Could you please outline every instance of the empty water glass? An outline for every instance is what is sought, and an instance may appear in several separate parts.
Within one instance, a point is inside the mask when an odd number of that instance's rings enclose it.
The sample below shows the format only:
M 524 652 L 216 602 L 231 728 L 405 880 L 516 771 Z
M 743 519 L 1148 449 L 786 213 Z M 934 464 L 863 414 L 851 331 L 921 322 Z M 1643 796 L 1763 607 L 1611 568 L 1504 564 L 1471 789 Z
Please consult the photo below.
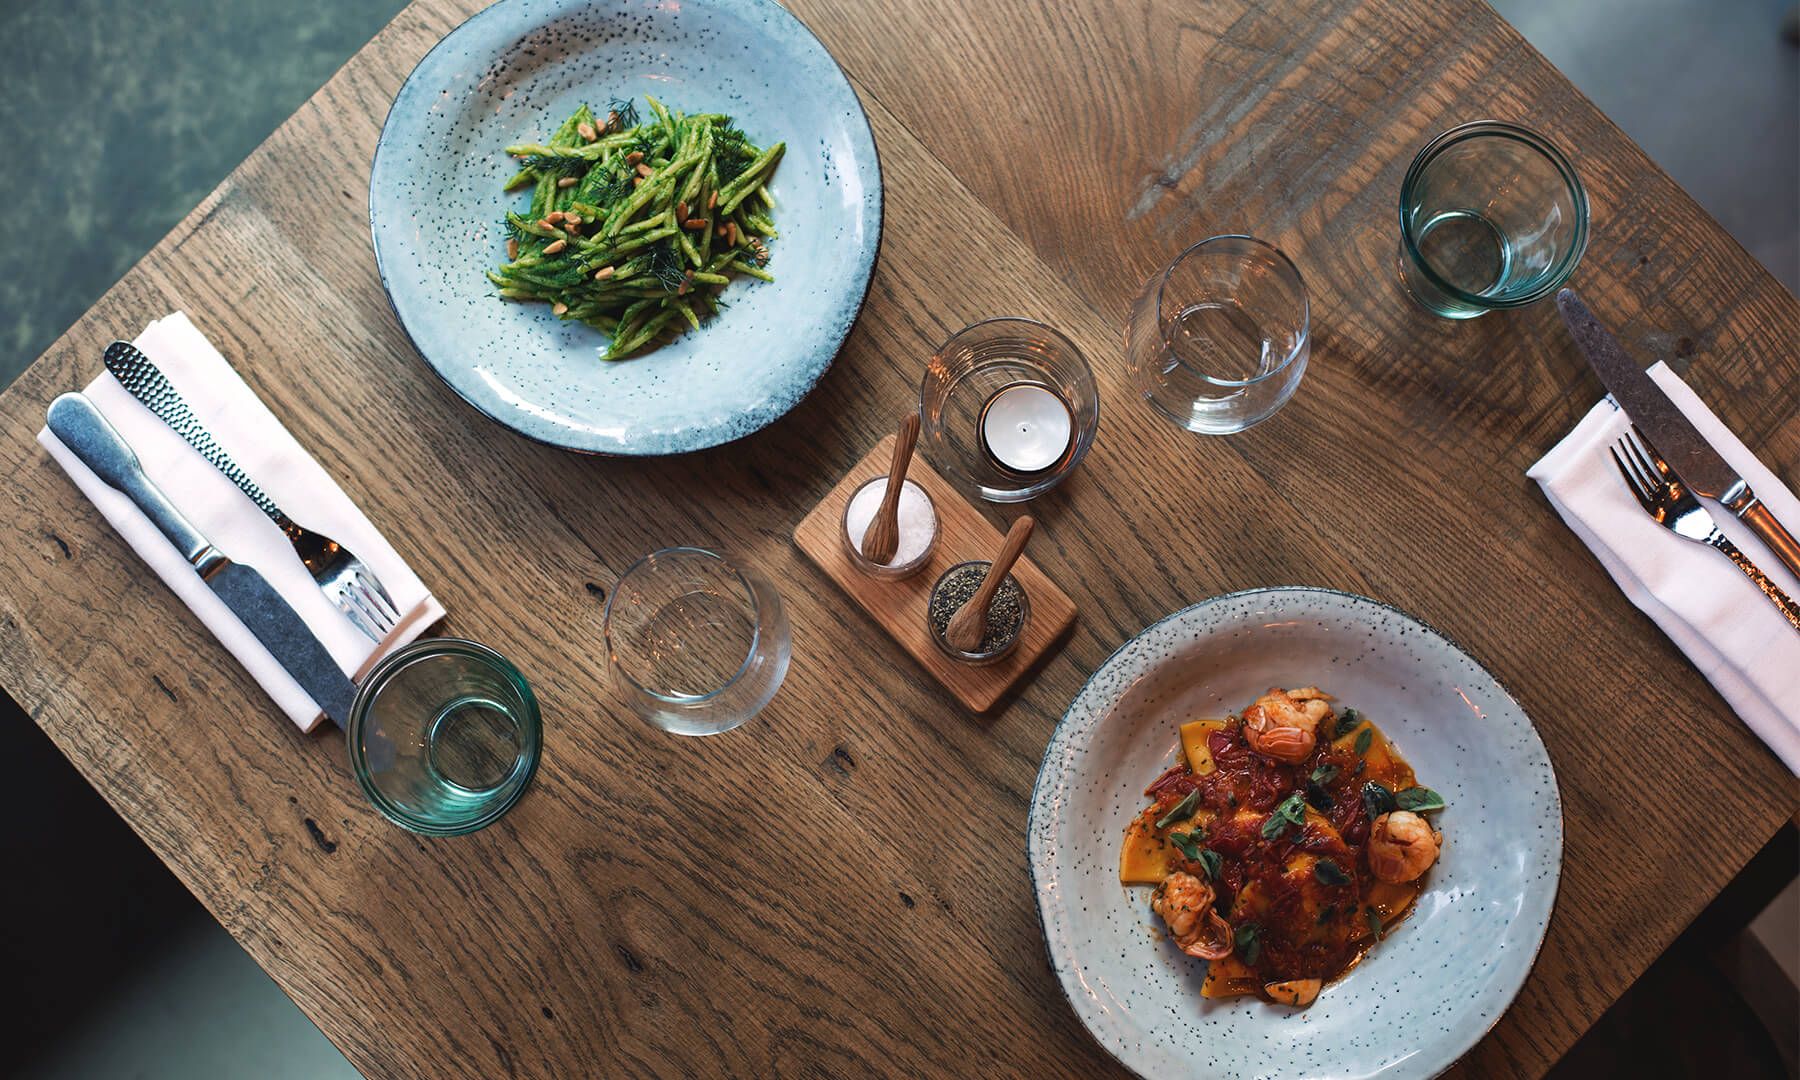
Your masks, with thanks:
M 1135 384 L 1151 407 L 1189 430 L 1211 435 L 1240 432 L 1274 414 L 1292 396 L 1304 373 L 1310 349 L 1308 301 L 1301 276 L 1290 260 L 1273 246 L 1248 236 L 1226 235 L 1200 241 L 1148 281 L 1135 302 L 1126 334 L 1129 367 Z
M 1495 309 L 1521 307 L 1548 298 L 1569 279 L 1587 242 L 1588 204 L 1583 187 L 1567 158 L 1542 136 L 1526 129 L 1496 121 L 1480 121 L 1455 127 L 1432 140 L 1413 161 L 1401 186 L 1399 268 L 1404 288 L 1419 304 L 1442 317 L 1467 319 Z
M 633 710 L 656 727 L 681 735 L 706 735 L 728 731 L 755 716 L 773 698 L 785 676 L 791 657 L 790 629 L 779 594 L 764 576 L 719 554 L 696 548 L 671 548 L 643 557 L 619 579 L 607 601 L 603 629 L 609 661 L 621 694 Z

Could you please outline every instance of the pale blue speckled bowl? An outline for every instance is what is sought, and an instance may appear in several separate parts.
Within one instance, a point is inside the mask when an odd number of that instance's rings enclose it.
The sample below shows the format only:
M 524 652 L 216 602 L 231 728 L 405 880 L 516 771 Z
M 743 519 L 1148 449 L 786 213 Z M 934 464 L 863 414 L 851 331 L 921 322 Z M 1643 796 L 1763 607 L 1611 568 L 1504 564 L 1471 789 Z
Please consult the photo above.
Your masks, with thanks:
M 399 321 L 434 371 L 476 408 L 522 434 L 563 448 L 608 454 L 659 455 L 704 449 L 754 433 L 794 408 L 830 366 L 866 296 L 879 241 L 883 199 L 877 154 L 866 116 L 842 71 L 806 27 L 770 0 L 503 0 L 460 25 L 421 60 L 396 97 L 378 144 L 370 184 L 370 224 L 381 277 Z M 727 112 L 760 146 L 784 140 L 788 148 L 771 184 L 780 239 L 771 243 L 773 284 L 740 278 L 727 289 L 723 314 L 674 342 L 620 363 L 600 360 L 606 337 L 585 325 L 560 323 L 545 305 L 500 301 L 482 273 L 504 257 L 503 211 L 525 205 L 527 195 L 500 190 L 518 166 L 502 152 L 505 145 L 545 137 L 582 102 L 603 111 L 609 98 L 642 98 L 647 90 L 673 110 Z
M 1075 1012 L 1102 1046 L 1144 1077 L 1213 1077 L 1237 1080 L 1415 1080 L 1445 1071 L 1492 1027 L 1521 987 L 1543 938 L 1559 883 L 1563 833 L 1559 789 L 1542 741 L 1517 703 L 1472 657 L 1432 628 L 1387 605 L 1360 596 L 1319 589 L 1276 587 L 1217 597 L 1168 616 L 1119 648 L 1079 692 L 1049 743 L 1034 793 L 1028 833 L 1029 860 L 1050 962 Z M 1149 887 L 1120 885 L 1117 856 L 1126 824 L 1148 803 L 1142 790 L 1177 759 L 1180 721 L 1240 710 L 1269 687 L 1315 684 L 1371 717 L 1448 806 L 1431 816 L 1446 842 L 1415 909 L 1358 965 L 1303 1011 L 1273 1006 L 1254 998 L 1208 1001 L 1199 996 L 1207 964 L 1176 949 L 1149 907 Z

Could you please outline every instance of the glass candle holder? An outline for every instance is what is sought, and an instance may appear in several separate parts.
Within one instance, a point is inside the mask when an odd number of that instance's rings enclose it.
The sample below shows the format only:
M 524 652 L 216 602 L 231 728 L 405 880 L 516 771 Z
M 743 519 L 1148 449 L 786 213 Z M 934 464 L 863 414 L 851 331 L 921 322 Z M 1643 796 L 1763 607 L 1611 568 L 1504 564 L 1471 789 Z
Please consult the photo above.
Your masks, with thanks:
M 671 548 L 641 558 L 618 580 L 606 602 L 603 634 L 616 685 L 629 706 L 653 726 L 681 735 L 706 735 L 729 731 L 757 715 L 773 698 L 785 676 L 791 657 L 790 628 L 779 594 L 765 576 L 711 551 L 693 548 Z
M 1480 121 L 1455 127 L 1434 138 L 1411 163 L 1400 189 L 1399 270 L 1404 290 L 1425 308 L 1445 318 L 1470 319 L 1490 310 L 1526 306 L 1549 297 L 1568 280 L 1586 247 L 1589 209 L 1584 188 L 1568 159 L 1550 141 L 1527 129 L 1495 121 Z
M 945 635 L 950 620 L 981 584 L 992 563 L 976 560 L 959 563 L 945 570 L 934 584 L 927 607 L 927 624 L 933 641 L 942 652 L 958 662 L 972 666 L 985 666 L 999 661 L 1012 652 L 1022 637 L 1030 615 L 1029 597 L 1013 575 L 1008 574 L 989 606 L 987 634 L 976 651 L 961 650 L 950 644 Z
M 1245 430 L 1274 414 L 1292 397 L 1304 373 L 1310 350 L 1310 313 L 1304 282 L 1291 261 L 1272 245 L 1244 235 L 1210 237 L 1192 246 L 1146 284 L 1135 301 L 1126 334 L 1128 364 L 1134 383 L 1152 408 L 1186 429 L 1203 434 L 1229 434 Z
M 471 641 L 426 638 L 400 648 L 381 660 L 361 683 L 351 708 L 346 734 L 351 769 L 365 794 L 384 817 L 408 830 L 429 835 L 465 835 L 492 824 L 516 804 L 534 777 L 541 754 L 541 720 L 533 692 L 517 669 L 492 649 Z
M 887 476 L 880 476 L 861 485 L 846 502 L 842 520 L 841 535 L 848 558 L 861 573 L 882 580 L 902 580 L 915 574 L 924 567 L 935 550 L 939 532 L 939 520 L 934 503 L 921 486 L 911 479 L 905 480 L 898 509 L 899 538 L 894 557 L 884 564 L 876 564 L 863 555 L 861 547 L 871 519 L 886 493 Z
M 1079 464 L 1093 442 L 1099 423 L 1099 399 L 1091 370 L 1078 348 L 1066 336 L 1044 324 L 1023 318 L 995 318 L 976 323 L 954 334 L 929 361 L 921 386 L 921 439 L 929 459 L 944 472 L 988 501 L 1007 503 L 1027 501 L 1057 485 Z

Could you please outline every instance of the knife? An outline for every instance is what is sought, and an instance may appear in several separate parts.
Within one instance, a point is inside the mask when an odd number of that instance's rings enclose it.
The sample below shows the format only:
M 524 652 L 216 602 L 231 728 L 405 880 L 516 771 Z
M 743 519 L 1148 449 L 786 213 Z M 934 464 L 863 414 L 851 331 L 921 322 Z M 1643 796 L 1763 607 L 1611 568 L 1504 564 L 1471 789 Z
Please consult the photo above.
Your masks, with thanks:
M 333 722 L 345 727 L 356 689 L 304 621 L 255 568 L 228 559 L 192 525 L 145 474 L 134 451 L 84 394 L 67 392 L 51 402 L 46 416 L 50 430 L 103 481 L 126 494 L 190 563 L 202 579 Z
M 1628 355 L 1617 339 L 1570 289 L 1564 288 L 1557 293 L 1557 305 L 1564 321 L 1587 360 L 1620 407 L 1692 492 L 1715 500 L 1748 525 L 1772 552 L 1796 574 L 1800 576 L 1800 544 L 1753 492 L 1749 484 L 1712 448 L 1644 369 Z

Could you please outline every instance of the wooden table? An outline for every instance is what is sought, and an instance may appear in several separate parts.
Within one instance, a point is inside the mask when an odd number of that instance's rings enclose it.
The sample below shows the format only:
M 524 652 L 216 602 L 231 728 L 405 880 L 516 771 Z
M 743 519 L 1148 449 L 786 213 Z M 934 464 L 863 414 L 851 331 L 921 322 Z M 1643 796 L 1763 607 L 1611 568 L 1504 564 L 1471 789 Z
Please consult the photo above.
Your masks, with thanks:
M 1394 200 L 1407 161 L 1435 131 L 1488 114 L 1527 121 L 1573 151 L 1593 201 L 1594 238 L 1574 282 L 1639 356 L 1666 358 L 1792 484 L 1800 457 L 1800 306 L 1527 44 L 1477 0 L 1094 0 L 1003 5 L 791 0 L 856 83 L 882 149 L 887 229 L 868 305 L 831 373 L 789 418 L 738 446 L 667 461 L 585 459 L 535 445 L 479 418 L 431 375 L 391 318 L 368 246 L 365 187 L 377 130 L 405 73 L 480 0 L 417 0 L 339 73 L 2 396 L 6 489 L 0 547 L 0 683 L 359 1069 L 373 1077 L 1121 1075 L 1076 1023 L 1046 967 L 1024 863 L 1026 805 L 1044 744 L 1068 700 L 1113 648 L 1164 613 L 1213 594 L 1272 583 L 1331 586 L 1387 600 L 1439 626 L 1484 660 L 1533 715 L 1560 774 L 1568 835 L 1561 894 L 1538 965 L 1512 1009 L 1458 1069 L 1466 1077 L 1539 1076 L 1800 805 L 1797 784 L 1582 548 L 1522 474 L 1601 394 L 1549 305 L 1458 324 L 1427 317 L 1396 290 Z M 48 399 L 93 377 L 104 343 L 184 308 L 449 603 L 448 631 L 493 643 L 532 678 L 547 714 L 546 757 L 535 789 L 501 825 L 468 839 L 425 842 L 385 824 L 356 791 L 340 735 L 299 736 L 31 441 Z M 1075 478 L 1031 508 L 1041 524 L 1034 554 L 1084 609 L 1071 641 L 1013 703 L 988 719 L 961 713 L 790 545 L 789 529 L 911 400 L 925 356 L 956 327 L 1002 312 L 1046 318 L 1096 360 L 1106 414 L 1097 445 Z M 1121 329 L 1130 297 L 1151 270 L 1198 237 L 1238 230 L 1273 240 L 1303 269 L 1313 301 L 1314 353 L 1301 392 L 1274 420 L 1231 439 L 1191 437 L 1135 405 L 1122 377 Z M 767 714 L 731 735 L 700 741 L 660 736 L 629 715 L 607 689 L 599 641 L 602 596 L 637 555 L 676 542 L 731 545 L 783 583 L 794 628 L 795 664 Z M 1691 836 L 1667 815 L 1718 800 L 1732 820 Z

